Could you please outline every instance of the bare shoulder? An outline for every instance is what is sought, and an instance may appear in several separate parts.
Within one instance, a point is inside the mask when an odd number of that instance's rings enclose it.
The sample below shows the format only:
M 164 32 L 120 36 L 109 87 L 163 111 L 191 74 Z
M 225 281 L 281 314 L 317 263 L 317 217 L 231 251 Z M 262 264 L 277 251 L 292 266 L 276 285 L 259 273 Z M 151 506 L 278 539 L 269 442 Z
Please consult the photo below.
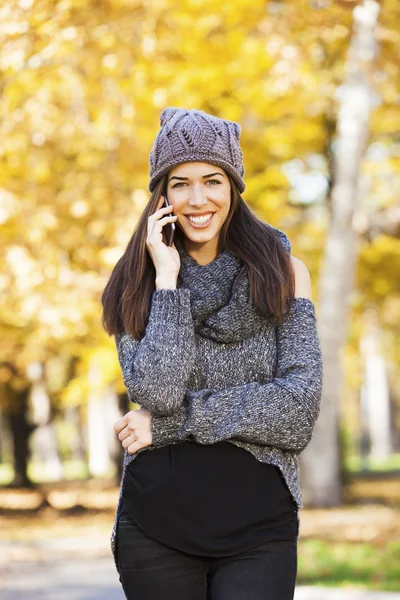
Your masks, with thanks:
M 291 259 L 295 275 L 295 297 L 300 297 L 307 298 L 312 301 L 312 294 L 311 279 L 310 274 L 305 264 L 299 259 L 291 255 Z

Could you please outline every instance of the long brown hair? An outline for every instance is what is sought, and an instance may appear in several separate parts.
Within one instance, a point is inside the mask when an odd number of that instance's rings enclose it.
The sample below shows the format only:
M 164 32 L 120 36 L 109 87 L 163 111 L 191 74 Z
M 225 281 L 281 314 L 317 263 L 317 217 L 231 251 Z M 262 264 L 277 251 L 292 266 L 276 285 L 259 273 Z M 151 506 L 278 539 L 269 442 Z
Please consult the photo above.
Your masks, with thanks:
M 231 186 L 231 203 L 228 215 L 220 231 L 218 253 L 225 247 L 229 250 L 245 264 L 249 280 L 249 290 L 250 300 L 259 314 L 271 317 L 274 322 L 280 322 L 287 310 L 287 301 L 294 298 L 295 288 L 294 273 L 289 254 L 284 246 L 278 234 L 271 226 L 259 219 L 242 198 L 234 181 L 227 172 Z M 155 268 L 146 247 L 147 229 L 147 220 L 157 209 L 160 198 L 166 188 L 168 177 L 168 172 L 157 184 L 140 218 L 124 253 L 115 266 L 101 297 L 103 309 L 102 324 L 108 335 L 114 335 L 120 331 L 126 331 L 139 341 L 144 334 L 148 319 L 152 294 L 155 289 Z M 183 231 L 176 225 L 174 242 L 177 249 L 185 248 Z

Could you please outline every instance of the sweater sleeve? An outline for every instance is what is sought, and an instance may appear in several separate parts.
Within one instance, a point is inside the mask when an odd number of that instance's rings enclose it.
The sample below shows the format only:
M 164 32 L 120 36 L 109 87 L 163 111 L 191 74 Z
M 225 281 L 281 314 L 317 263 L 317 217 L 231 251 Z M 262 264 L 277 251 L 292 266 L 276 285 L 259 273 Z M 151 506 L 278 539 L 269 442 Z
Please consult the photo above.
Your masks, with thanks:
M 190 304 L 190 290 L 182 288 L 155 290 L 152 295 L 151 306 L 145 334 L 139 342 L 126 332 L 120 332 L 115 337 L 119 362 L 130 400 L 137 403 L 151 411 L 155 415 L 169 415 L 183 404 L 189 376 L 193 367 L 195 354 L 193 321 Z
M 323 364 L 317 328 L 314 304 L 308 298 L 296 297 L 293 302 L 289 312 L 281 323 L 276 326 L 277 346 L 277 362 L 274 378 L 262 384 L 254 382 L 219 390 L 207 389 L 187 392 L 184 405 L 173 415 L 164 420 L 155 419 L 152 423 L 153 444 L 164 443 L 168 440 L 184 440 L 191 435 L 195 441 L 201 444 L 211 444 L 231 438 L 247 442 L 273 446 L 288 451 L 301 452 L 310 442 L 314 426 L 319 414 L 322 389 Z

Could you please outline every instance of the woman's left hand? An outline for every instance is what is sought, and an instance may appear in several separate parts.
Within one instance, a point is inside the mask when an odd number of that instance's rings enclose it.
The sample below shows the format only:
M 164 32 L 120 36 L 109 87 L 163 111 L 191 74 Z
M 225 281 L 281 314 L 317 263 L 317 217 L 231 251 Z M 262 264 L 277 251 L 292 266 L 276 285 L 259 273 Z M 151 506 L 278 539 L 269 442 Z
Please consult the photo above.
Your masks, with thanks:
M 130 411 L 115 423 L 113 427 L 118 434 L 118 438 L 122 441 L 122 446 L 131 454 L 133 454 L 142 448 L 151 445 L 152 441 L 151 430 L 151 412 L 145 408 Z

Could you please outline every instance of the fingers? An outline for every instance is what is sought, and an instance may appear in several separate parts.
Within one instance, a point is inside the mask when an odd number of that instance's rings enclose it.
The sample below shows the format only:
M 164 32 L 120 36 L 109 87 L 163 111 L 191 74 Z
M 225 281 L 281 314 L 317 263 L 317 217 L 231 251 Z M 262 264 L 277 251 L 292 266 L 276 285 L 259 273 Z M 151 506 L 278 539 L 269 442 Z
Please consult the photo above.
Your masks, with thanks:
M 120 419 L 114 424 L 113 429 L 118 433 L 128 425 L 128 421 L 126 417 L 127 416 L 125 416 Z
M 141 445 L 134 432 L 131 432 L 127 426 L 118 434 L 118 438 L 122 443 L 123 449 L 130 451 L 129 448 L 131 447 L 136 451 Z
M 150 427 L 151 419 L 151 413 L 148 409 L 142 408 L 141 409 L 132 411 L 129 412 L 116 422 L 113 427 L 118 434 L 118 438 L 122 443 L 123 448 L 131 454 L 133 454 L 142 448 L 152 444 L 152 440 Z
M 136 452 L 140 449 L 144 448 L 151 445 L 153 441 L 149 440 L 135 440 L 135 441 L 129 444 L 126 449 L 127 450 L 129 454 L 133 454 Z
M 177 215 L 169 215 L 159 219 L 150 221 L 151 217 L 149 219 L 148 225 L 148 229 L 147 244 L 151 244 L 151 239 L 154 234 L 162 234 L 164 226 L 168 223 L 176 222 L 177 218 Z M 157 215 L 157 212 L 153 214 Z
M 118 439 L 121 441 L 125 440 L 128 436 L 132 435 L 132 433 L 128 426 L 127 425 L 118 435 Z
M 137 441 L 137 436 L 133 427 L 135 421 L 131 420 L 137 415 L 132 415 L 128 413 L 116 422 L 113 427 L 118 434 L 118 439 L 122 442 L 122 446 L 125 448 L 131 443 Z M 136 413 L 140 411 L 130 411 Z
M 148 221 L 152 222 L 158 220 L 162 215 L 167 214 L 173 211 L 173 205 L 169 205 L 171 206 L 162 206 L 151 215 L 148 217 Z
M 136 441 L 128 446 L 127 450 L 129 454 L 133 454 L 139 450 L 141 448 L 146 446 Z
M 138 443 L 138 441 L 135 435 L 134 434 L 130 434 L 122 441 L 122 445 L 124 449 L 126 449 L 131 445 L 135 443 Z
M 136 438 L 135 434 L 130 434 L 123 440 L 122 445 L 124 449 L 128 451 L 129 454 L 133 454 L 138 451 L 138 450 L 147 446 L 150 445 L 148 442 L 145 442 Z
M 117 421 L 114 423 L 113 428 L 117 433 L 119 433 L 123 431 L 126 426 L 127 429 L 129 425 L 129 421 L 132 417 L 131 413 L 136 411 L 130 411 L 127 413 Z M 119 438 L 122 439 L 124 438 Z
M 143 446 L 139 445 L 136 441 L 135 443 L 128 446 L 127 450 L 129 453 L 130 454 L 134 454 L 141 448 L 143 448 Z
M 162 226 L 169 222 L 173 222 L 172 221 L 177 219 L 177 215 L 170 215 L 172 216 L 167 216 L 157 220 L 156 224 L 160 224 Z

